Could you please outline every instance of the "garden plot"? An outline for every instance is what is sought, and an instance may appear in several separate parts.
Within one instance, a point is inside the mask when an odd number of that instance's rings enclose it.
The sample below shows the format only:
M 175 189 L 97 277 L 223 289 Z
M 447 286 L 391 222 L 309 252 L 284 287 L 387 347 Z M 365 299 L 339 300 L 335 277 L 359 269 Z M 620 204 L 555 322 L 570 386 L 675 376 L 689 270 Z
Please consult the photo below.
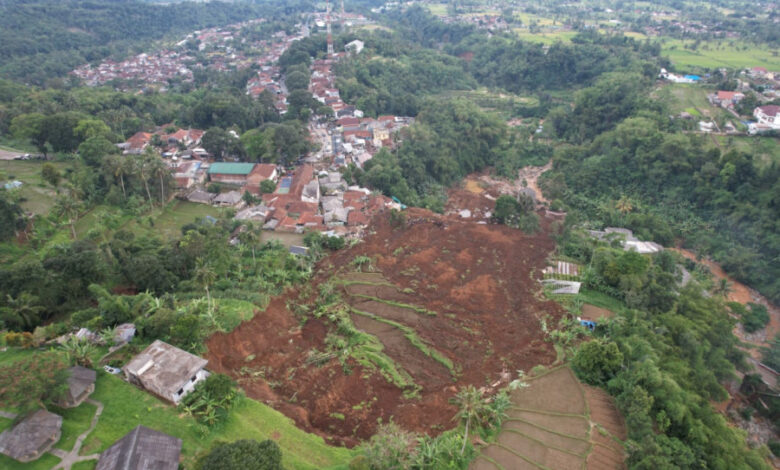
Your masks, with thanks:
M 623 448 L 618 439 L 626 439 L 624 424 L 611 398 L 604 391 L 582 385 L 568 367 L 561 367 L 528 380 L 529 387 L 514 391 L 511 395 L 513 405 L 508 412 L 508 417 L 496 441 L 485 448 L 471 466 L 471 470 L 548 469 L 553 470 L 584 469 L 625 469 Z

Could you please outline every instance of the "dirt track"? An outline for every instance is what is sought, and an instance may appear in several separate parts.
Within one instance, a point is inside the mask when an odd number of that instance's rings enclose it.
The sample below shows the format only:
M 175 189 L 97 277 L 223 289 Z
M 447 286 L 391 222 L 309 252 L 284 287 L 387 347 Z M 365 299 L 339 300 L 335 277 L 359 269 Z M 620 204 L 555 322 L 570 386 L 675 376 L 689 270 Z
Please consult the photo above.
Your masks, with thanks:
M 353 445 L 375 433 L 378 421 L 393 420 L 409 430 L 435 434 L 456 425 L 452 418 L 456 410 L 448 401 L 463 383 L 483 386 L 497 381 L 502 371 L 527 370 L 537 364 L 551 364 L 556 358 L 551 344 L 543 340 L 539 319 L 547 314 L 556 320 L 563 312 L 557 304 L 539 299 L 539 283 L 531 277 L 539 274 L 554 243 L 545 233 L 529 236 L 503 226 L 478 224 L 411 208 L 404 227 L 393 228 L 386 213 L 376 217 L 364 242 L 322 260 L 312 284 L 318 285 L 329 280 L 356 278 L 348 267 L 356 255 L 370 256 L 376 269 L 382 273 L 376 285 L 347 285 L 341 289 L 353 308 L 412 329 L 425 345 L 454 364 L 454 372 L 412 346 L 410 340 L 389 324 L 352 314 L 355 325 L 380 338 L 385 352 L 422 387 L 418 398 L 403 398 L 402 391 L 379 374 L 348 360 L 346 370 L 335 358 L 320 367 L 305 364 L 311 350 L 325 351 L 329 324 L 311 318 L 302 328 L 286 306 L 287 300 L 298 298 L 295 291 L 273 300 L 267 309 L 229 334 L 214 334 L 208 341 L 210 368 L 236 376 L 249 396 L 270 404 L 295 420 L 299 426 L 322 435 L 332 442 Z M 413 305 L 417 310 L 387 304 L 387 300 Z M 371 300 L 364 296 L 377 297 L 384 301 Z

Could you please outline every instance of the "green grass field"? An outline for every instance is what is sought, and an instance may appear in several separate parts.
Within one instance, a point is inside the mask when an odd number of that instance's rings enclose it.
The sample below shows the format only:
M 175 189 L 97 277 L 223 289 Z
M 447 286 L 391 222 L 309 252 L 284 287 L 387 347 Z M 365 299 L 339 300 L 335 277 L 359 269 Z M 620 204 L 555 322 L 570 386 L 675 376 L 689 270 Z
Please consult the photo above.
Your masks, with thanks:
M 716 136 L 724 152 L 731 148 L 741 151 L 752 154 L 754 162 L 758 168 L 763 168 L 773 163 L 780 164 L 780 139 L 772 137 L 746 136 Z
M 181 236 L 181 227 L 192 222 L 197 218 L 202 218 L 208 215 L 214 217 L 218 217 L 222 210 L 213 206 L 185 201 L 176 200 L 167 204 L 163 211 L 158 208 L 154 209 L 151 213 L 133 218 L 124 228 L 133 232 L 140 233 L 152 229 L 155 233 L 159 234 L 168 239 L 176 238 Z M 151 220 L 153 225 L 148 222 Z
M 692 67 L 715 68 L 724 67 L 735 68 L 764 67 L 770 70 L 780 69 L 780 58 L 777 54 L 777 50 L 772 51 L 769 47 L 749 44 L 739 41 L 713 41 L 701 44 L 696 51 L 685 49 L 683 44 L 689 44 L 693 42 L 664 38 L 662 42 L 662 54 L 667 55 L 673 64 L 679 68 Z
M 282 449 L 284 466 L 289 469 L 307 469 L 344 468 L 353 454 L 349 450 L 326 445 L 322 438 L 305 432 L 297 428 L 291 420 L 272 408 L 250 399 L 245 399 L 232 410 L 226 422 L 217 429 L 204 436 L 200 427 L 194 419 L 116 377 L 99 371 L 95 392 L 91 397 L 104 403 L 105 407 L 97 427 L 86 439 L 81 454 L 86 455 L 104 450 L 139 424 L 179 437 L 183 440 L 182 458 L 184 463 L 192 463 L 199 454 L 205 452 L 217 441 L 232 441 L 246 438 L 261 440 L 273 438 Z
M 20 195 L 23 199 L 22 206 L 24 209 L 37 214 L 45 214 L 53 206 L 55 197 L 55 191 L 51 186 L 44 182 L 40 174 L 42 166 L 44 162 L 38 161 L 30 161 L 0 160 L 0 173 L 6 173 L 4 178 L 0 178 L 0 182 L 4 182 L 4 179 L 13 180 L 18 180 L 24 183 L 22 187 L 18 189 Z M 50 162 L 61 171 L 68 167 L 68 163 L 56 162 Z
M 447 4 L 441 3 L 436 3 L 434 4 L 427 4 L 426 6 L 431 14 L 438 16 L 447 16 Z
M 139 424 L 179 437 L 183 441 L 182 462 L 189 468 L 199 455 L 205 453 L 218 442 L 230 442 L 240 439 L 275 440 L 282 450 L 284 468 L 290 470 L 312 470 L 317 469 L 346 470 L 349 461 L 356 453 L 345 448 L 328 446 L 321 437 L 306 432 L 296 427 L 292 420 L 272 408 L 246 397 L 232 409 L 226 421 L 210 432 L 206 432 L 193 418 L 179 412 L 176 408 L 129 384 L 116 377 L 99 370 L 96 389 L 91 398 L 104 403 L 104 410 L 95 429 L 84 442 L 80 454 L 85 455 L 100 453 Z M 85 403 L 76 408 L 64 410 L 53 407 L 51 411 L 62 415 L 64 419 L 62 437 L 54 447 L 65 450 L 71 450 L 78 435 L 87 429 L 96 409 L 93 405 Z M 0 455 L 0 469 L 7 470 L 51 469 L 60 459 L 46 453 L 40 460 L 25 465 Z M 33 354 L 32 350 L 10 349 L 0 354 L 0 364 L 12 362 Z M 11 419 L 0 418 L 0 431 L 11 426 Z M 93 463 L 72 467 L 78 469 L 94 469 Z

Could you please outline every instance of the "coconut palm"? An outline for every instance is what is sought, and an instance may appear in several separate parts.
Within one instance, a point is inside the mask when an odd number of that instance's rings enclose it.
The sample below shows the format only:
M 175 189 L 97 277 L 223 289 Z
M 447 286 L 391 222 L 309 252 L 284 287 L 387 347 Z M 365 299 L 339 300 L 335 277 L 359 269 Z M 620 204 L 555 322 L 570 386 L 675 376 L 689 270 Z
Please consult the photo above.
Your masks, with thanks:
M 256 256 L 255 254 L 256 246 L 260 238 L 252 225 L 251 224 L 247 226 L 247 230 L 244 231 L 239 234 L 239 239 L 241 243 L 245 245 L 251 249 L 253 260 L 254 265 L 256 265 Z
M 28 328 L 33 326 L 39 318 L 39 314 L 46 309 L 37 305 L 38 298 L 30 293 L 22 292 L 18 296 L 14 297 L 7 295 L 7 310 L 9 314 L 8 318 L 12 319 L 16 323 L 23 328 Z
M 149 164 L 151 173 L 155 175 L 159 178 L 161 207 L 165 205 L 166 198 L 165 195 L 165 182 L 166 176 L 170 176 L 170 170 L 164 161 L 160 158 L 151 158 Z
M 62 217 L 66 219 L 69 226 L 70 226 L 72 238 L 76 240 L 77 236 L 75 228 L 75 224 L 78 219 L 82 205 L 80 200 L 74 197 L 59 196 L 55 201 L 54 212 L 58 217 Z
M 461 450 L 461 455 L 463 455 L 468 439 L 469 432 L 472 422 L 482 420 L 489 412 L 489 408 L 480 391 L 476 389 L 473 385 L 469 385 L 461 388 L 452 401 L 457 405 L 459 409 L 455 417 L 460 421 L 464 422 L 465 428 L 463 444 Z
M 203 262 L 203 260 L 199 259 L 197 267 L 195 271 L 195 281 L 205 289 L 207 295 L 208 309 L 211 310 L 211 301 L 209 287 L 216 281 L 217 275 L 216 273 L 208 263 Z

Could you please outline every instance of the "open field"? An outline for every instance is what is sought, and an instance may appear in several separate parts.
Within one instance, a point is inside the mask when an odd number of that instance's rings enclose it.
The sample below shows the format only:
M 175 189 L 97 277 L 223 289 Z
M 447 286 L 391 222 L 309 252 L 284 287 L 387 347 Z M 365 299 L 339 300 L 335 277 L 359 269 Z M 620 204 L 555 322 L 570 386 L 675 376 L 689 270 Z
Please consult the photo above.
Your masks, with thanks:
M 580 383 L 568 367 L 564 366 L 544 373 L 528 380 L 529 387 L 514 391 L 511 395 L 513 405 L 508 412 L 508 416 L 496 441 L 483 449 L 471 466 L 471 470 L 539 469 L 564 470 L 581 468 L 589 470 L 618 469 L 625 468 L 623 447 L 617 440 L 626 440 L 625 427 L 611 397 L 602 390 L 589 387 Z
M 454 426 L 455 407 L 448 402 L 459 385 L 493 383 L 506 367 L 529 369 L 538 364 L 551 364 L 557 356 L 551 344 L 544 341 L 539 319 L 543 316 L 559 317 L 563 311 L 557 304 L 538 298 L 539 285 L 530 275 L 540 270 L 554 243 L 544 232 L 531 236 L 504 226 L 479 224 L 418 209 L 409 209 L 401 226 L 393 227 L 386 213 L 375 218 L 372 232 L 363 242 L 321 260 L 311 285 L 272 300 L 266 310 L 228 334 L 214 334 L 207 342 L 211 367 L 236 377 L 250 396 L 272 405 L 294 419 L 300 427 L 319 433 L 331 441 L 353 445 L 375 433 L 378 420 L 386 422 L 391 418 L 406 429 L 433 434 Z M 345 319 L 358 333 L 346 349 L 333 349 L 336 341 L 344 341 L 326 315 L 319 320 L 310 315 L 301 327 L 302 310 L 312 311 L 324 294 L 331 291 L 339 300 L 333 307 L 347 314 Z M 354 261 L 360 257 L 372 261 L 361 270 L 375 273 L 357 272 Z M 313 357 L 325 357 L 315 365 L 309 359 Z
M 759 168 L 763 168 L 775 164 L 780 164 L 780 138 L 775 137 L 755 136 L 717 136 L 718 141 L 724 152 L 733 149 L 752 154 L 754 164 Z
M 766 46 L 762 47 L 738 41 L 712 41 L 702 43 L 697 50 L 684 49 L 684 45 L 692 43 L 694 41 L 683 41 L 674 39 L 662 38 L 662 54 L 668 56 L 672 63 L 679 68 L 691 67 L 718 68 L 722 67 L 737 68 L 764 67 L 770 70 L 780 70 L 780 57 L 773 55 L 772 51 Z
M 30 161 L 0 160 L 0 172 L 4 172 L 9 180 L 18 180 L 25 184 L 18 190 L 20 195 L 23 199 L 21 206 L 26 210 L 38 214 L 46 214 L 53 205 L 55 197 L 55 192 L 53 188 L 43 181 L 40 173 L 44 162 L 40 161 Z M 61 171 L 68 167 L 68 163 L 56 162 L 50 162 Z

